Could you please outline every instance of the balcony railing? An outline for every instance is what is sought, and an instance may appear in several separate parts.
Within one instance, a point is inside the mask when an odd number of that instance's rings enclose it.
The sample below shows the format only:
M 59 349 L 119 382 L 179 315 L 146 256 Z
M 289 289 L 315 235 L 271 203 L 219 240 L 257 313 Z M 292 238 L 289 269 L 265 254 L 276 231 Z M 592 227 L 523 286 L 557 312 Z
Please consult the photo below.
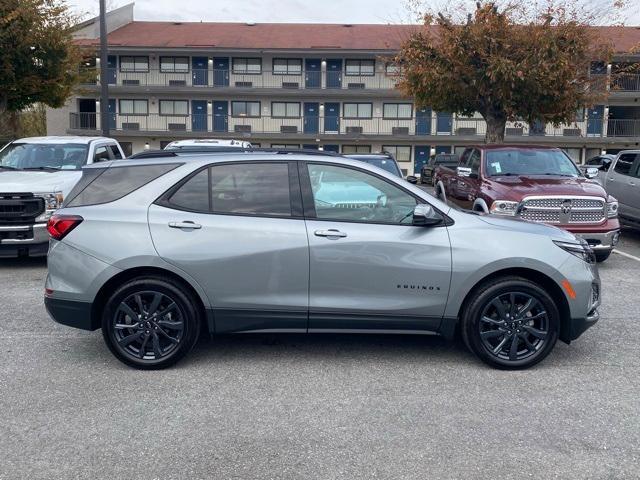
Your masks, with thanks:
M 331 116 L 312 116 L 292 118 L 280 118 L 267 116 L 257 117 L 237 117 L 226 115 L 197 114 L 185 115 L 160 115 L 156 114 L 138 115 L 109 114 L 110 130 L 121 132 L 151 132 L 188 133 L 233 134 L 241 136 L 250 134 L 315 135 L 341 135 L 353 137 L 373 135 L 398 137 L 421 136 L 433 136 L 484 137 L 486 133 L 486 121 L 476 118 L 424 117 L 408 119 L 391 119 L 378 117 L 368 118 L 351 118 Z M 550 125 L 531 126 L 520 122 L 511 122 L 507 125 L 506 132 L 507 137 L 626 137 L 640 137 L 640 120 L 609 120 L 605 123 L 602 119 L 591 119 L 557 127 Z M 70 113 L 70 130 L 100 130 L 99 113 Z
M 351 90 L 376 89 L 394 89 L 398 76 L 387 75 L 383 72 L 372 75 L 353 76 L 341 71 L 303 71 L 292 74 L 284 74 L 268 70 L 253 74 L 241 73 L 230 70 L 191 69 L 187 71 L 177 72 L 170 72 L 154 69 L 139 72 L 131 71 L 123 71 L 112 67 L 106 71 L 109 85 L 116 86 L 200 87 L 246 89 L 286 89 L 290 90 L 309 89 L 346 89 Z M 90 79 L 85 80 L 85 84 L 100 84 L 100 79 L 98 74 L 95 81 Z

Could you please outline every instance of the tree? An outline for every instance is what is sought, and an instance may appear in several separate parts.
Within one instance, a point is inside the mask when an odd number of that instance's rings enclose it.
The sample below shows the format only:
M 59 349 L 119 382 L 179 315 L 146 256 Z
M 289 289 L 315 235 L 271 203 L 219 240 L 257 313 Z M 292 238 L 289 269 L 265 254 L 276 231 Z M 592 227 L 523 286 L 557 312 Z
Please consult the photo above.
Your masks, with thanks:
M 542 9 L 532 12 L 523 7 L 521 2 L 508 3 L 500 8 L 489 2 L 478 2 L 475 12 L 469 15 L 466 22 L 456 22 L 452 14 L 424 15 L 424 27 L 412 34 L 403 44 L 395 60 L 402 68 L 398 86 L 403 93 L 414 98 L 418 107 L 429 106 L 440 111 L 448 111 L 469 117 L 477 111 L 487 123 L 485 142 L 503 143 L 507 121 L 545 122 L 556 125 L 575 122 L 578 108 L 593 104 L 604 95 L 603 89 L 598 87 L 590 73 L 592 61 L 608 61 L 612 49 L 598 38 L 596 30 L 590 27 L 590 17 L 577 10 L 548 3 Z
M 77 20 L 71 13 L 63 0 L 1 0 L 0 5 L 0 120 L 11 129 L 15 130 L 18 117 L 17 113 L 37 103 L 56 108 L 62 106 L 71 94 L 80 77 L 79 68 L 82 53 L 73 43 L 72 29 Z

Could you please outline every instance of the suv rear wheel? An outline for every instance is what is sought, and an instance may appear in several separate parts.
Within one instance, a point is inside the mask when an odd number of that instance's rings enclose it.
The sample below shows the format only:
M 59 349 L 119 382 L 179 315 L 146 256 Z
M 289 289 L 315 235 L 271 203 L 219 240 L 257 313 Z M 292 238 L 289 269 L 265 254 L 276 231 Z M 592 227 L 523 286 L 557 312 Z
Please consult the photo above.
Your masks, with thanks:
M 511 276 L 496 279 L 482 285 L 473 293 L 462 314 L 462 323 L 461 328 L 463 339 L 467 347 L 489 365 L 505 369 L 520 369 L 530 367 L 544 359 L 552 350 L 557 340 L 559 332 L 559 311 L 550 295 L 540 285 L 520 277 Z
M 154 277 L 145 277 L 128 281 L 114 292 L 108 300 L 103 311 L 102 322 L 102 331 L 106 344 L 114 355 L 125 364 L 141 369 L 159 369 L 173 365 L 191 350 L 197 341 L 199 333 L 199 321 L 197 312 L 193 306 L 195 302 L 190 293 L 181 286 L 168 280 Z

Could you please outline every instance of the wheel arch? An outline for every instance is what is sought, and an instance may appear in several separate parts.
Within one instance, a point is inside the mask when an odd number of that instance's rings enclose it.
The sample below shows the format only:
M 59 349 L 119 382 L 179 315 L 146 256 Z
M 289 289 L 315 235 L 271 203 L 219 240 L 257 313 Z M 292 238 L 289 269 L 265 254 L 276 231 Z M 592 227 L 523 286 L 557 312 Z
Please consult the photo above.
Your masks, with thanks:
M 487 204 L 485 200 L 481 198 L 477 198 L 474 202 L 472 209 L 472 210 L 487 213 L 489 213 L 489 209 Z
M 560 315 L 560 330 L 559 339 L 566 343 L 570 343 L 571 326 L 570 323 L 571 318 L 570 309 L 566 296 L 558 283 L 547 275 L 539 271 L 527 268 L 516 267 L 518 268 L 508 268 L 495 271 L 485 276 L 476 282 L 467 292 L 460 306 L 457 318 L 460 319 L 462 314 L 474 292 L 483 284 L 501 277 L 514 276 L 522 277 L 539 285 L 546 290 L 549 294 L 556 302 Z
M 177 273 L 160 267 L 150 266 L 143 266 L 130 268 L 119 272 L 107 280 L 99 289 L 92 304 L 91 311 L 91 317 L 94 324 L 99 325 L 103 309 L 110 295 L 122 284 L 132 279 L 145 276 L 152 276 L 167 279 L 178 284 L 190 293 L 196 302 L 195 306 L 200 318 L 201 328 L 208 328 L 207 333 L 213 332 L 213 320 L 208 313 L 203 300 L 201 296 L 191 283 Z
M 446 190 L 442 181 L 443 180 L 438 180 L 435 186 L 435 193 L 437 198 L 438 198 L 445 203 L 447 203 L 447 199 Z M 441 196 L 440 198 L 437 191 L 441 192 Z

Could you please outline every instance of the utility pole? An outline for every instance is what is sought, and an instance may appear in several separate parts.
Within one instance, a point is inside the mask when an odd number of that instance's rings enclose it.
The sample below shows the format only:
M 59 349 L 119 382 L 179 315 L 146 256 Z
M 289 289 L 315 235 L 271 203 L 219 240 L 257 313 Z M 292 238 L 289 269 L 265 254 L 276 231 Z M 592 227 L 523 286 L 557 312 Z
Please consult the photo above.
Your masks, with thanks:
M 100 81 L 101 85 L 100 108 L 101 130 L 103 136 L 109 136 L 109 122 L 108 101 L 109 97 L 108 93 L 107 46 L 106 10 L 105 0 L 99 0 L 100 8 L 99 22 L 100 28 Z

